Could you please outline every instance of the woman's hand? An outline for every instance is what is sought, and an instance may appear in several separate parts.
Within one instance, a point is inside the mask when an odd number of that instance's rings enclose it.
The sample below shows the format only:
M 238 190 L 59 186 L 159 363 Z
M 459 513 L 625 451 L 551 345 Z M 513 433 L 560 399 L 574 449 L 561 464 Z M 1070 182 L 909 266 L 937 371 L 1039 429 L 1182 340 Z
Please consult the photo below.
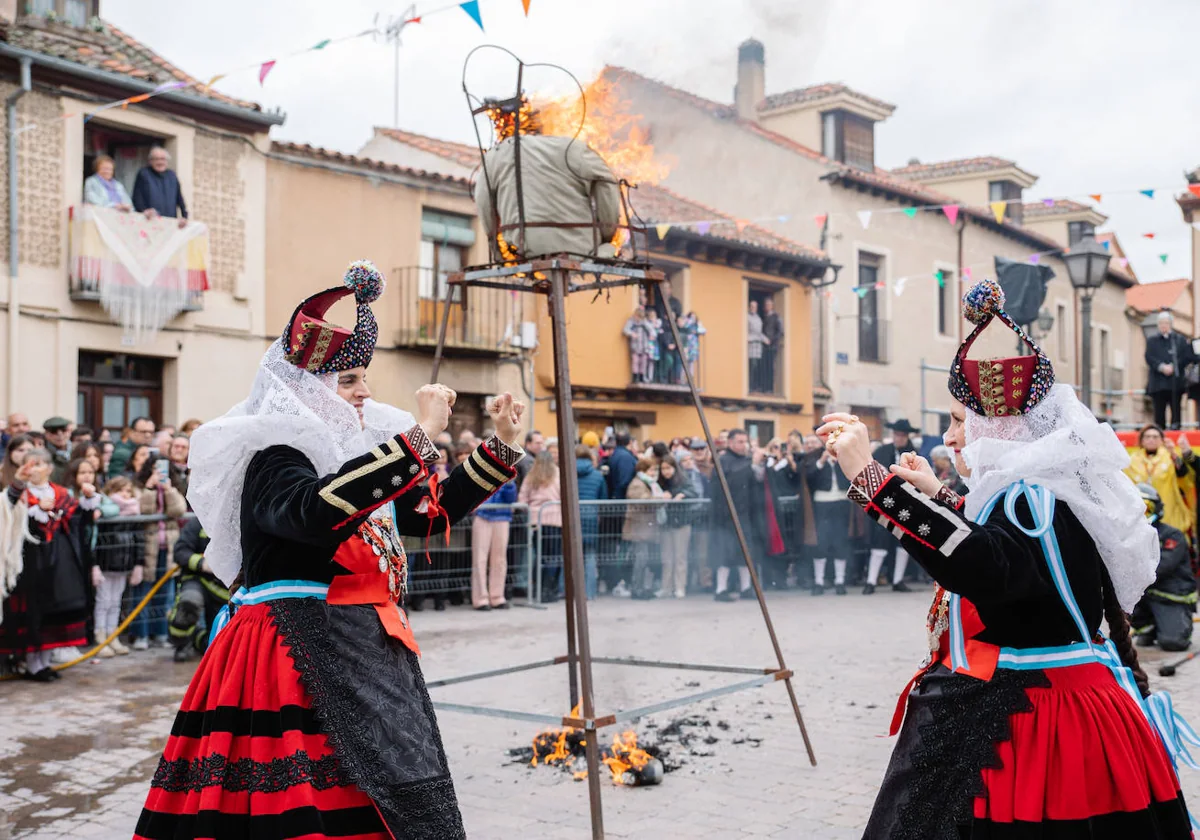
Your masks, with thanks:
M 428 384 L 423 386 L 416 392 L 417 412 L 418 422 L 431 441 L 447 428 L 452 409 L 457 397 L 456 392 L 446 386 L 438 384 Z
M 101 569 L 97 566 L 91 566 L 91 580 L 94 587 L 99 587 L 103 581 L 103 575 Z
M 47 496 L 40 499 L 38 503 L 39 508 L 46 512 L 50 511 L 54 508 L 55 502 L 53 496 Z
M 161 481 L 161 474 L 156 469 L 151 471 L 144 484 L 146 489 L 155 489 Z
M 890 466 L 891 472 L 911 484 L 928 497 L 933 498 L 942 489 L 943 485 L 930 464 L 926 459 L 911 452 L 902 454 L 899 465 Z
M 487 407 L 487 411 L 495 429 L 495 433 L 500 440 L 507 445 L 514 446 L 518 443 L 522 429 L 520 421 L 525 407 L 521 402 L 515 400 L 511 393 L 505 392 L 494 399 Z
M 16 480 L 23 482 L 28 482 L 31 478 L 38 464 L 32 461 L 22 462 L 15 475 Z
M 816 432 L 818 436 L 825 444 L 825 449 L 839 464 L 846 477 L 853 481 L 872 460 L 869 433 L 865 425 L 861 423 L 855 415 L 840 413 L 834 413 L 823 417 L 824 424 Z
M 94 485 L 90 483 L 84 483 L 80 485 L 80 491 L 85 498 L 92 498 L 96 493 L 96 489 Z
M 137 586 L 141 584 L 144 578 L 144 566 L 138 565 L 133 568 L 130 575 L 129 582 L 131 586 Z

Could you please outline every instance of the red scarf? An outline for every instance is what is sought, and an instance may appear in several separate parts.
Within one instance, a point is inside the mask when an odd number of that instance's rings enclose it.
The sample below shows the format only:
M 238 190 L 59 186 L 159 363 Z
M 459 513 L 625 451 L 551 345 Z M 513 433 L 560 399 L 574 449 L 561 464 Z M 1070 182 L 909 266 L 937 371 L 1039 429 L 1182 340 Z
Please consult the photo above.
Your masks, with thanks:
M 69 533 L 69 520 L 78 508 L 78 503 L 64 487 L 52 483 L 48 485 L 54 493 L 54 507 L 48 511 L 49 521 L 45 523 L 35 521 L 44 543 L 50 543 L 59 530 Z M 30 509 L 40 506 L 38 497 L 30 490 L 26 490 L 26 501 Z
M 773 498 L 768 477 L 763 483 L 765 494 L 765 508 L 768 542 L 768 555 L 776 556 L 785 552 L 785 545 L 778 525 Z

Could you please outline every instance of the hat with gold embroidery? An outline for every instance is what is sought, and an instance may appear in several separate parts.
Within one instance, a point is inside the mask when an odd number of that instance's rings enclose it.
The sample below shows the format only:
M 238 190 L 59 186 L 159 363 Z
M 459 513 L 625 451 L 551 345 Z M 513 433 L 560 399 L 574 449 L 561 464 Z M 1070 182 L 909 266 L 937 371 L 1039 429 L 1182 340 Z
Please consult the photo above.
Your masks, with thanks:
M 976 414 L 988 417 L 1016 416 L 1026 414 L 1039 404 L 1054 384 L 1054 370 L 1049 358 L 1024 330 L 1004 310 L 1005 294 L 996 281 L 987 278 L 970 289 L 963 297 L 963 315 L 976 326 L 959 348 L 950 372 L 948 385 L 951 395 Z M 975 341 L 993 319 L 998 319 L 1015 332 L 1021 341 L 1031 349 L 1031 354 L 1013 357 L 976 360 L 967 359 L 968 352 Z
M 297 307 L 282 337 L 285 347 L 285 356 L 289 362 L 314 374 L 338 372 L 370 364 L 378 337 L 378 326 L 370 306 L 382 293 L 386 281 L 371 261 L 361 260 L 351 263 L 345 274 L 343 285 L 320 292 L 308 298 Z M 352 331 L 324 320 L 326 313 L 335 302 L 351 294 L 357 302 L 357 321 Z

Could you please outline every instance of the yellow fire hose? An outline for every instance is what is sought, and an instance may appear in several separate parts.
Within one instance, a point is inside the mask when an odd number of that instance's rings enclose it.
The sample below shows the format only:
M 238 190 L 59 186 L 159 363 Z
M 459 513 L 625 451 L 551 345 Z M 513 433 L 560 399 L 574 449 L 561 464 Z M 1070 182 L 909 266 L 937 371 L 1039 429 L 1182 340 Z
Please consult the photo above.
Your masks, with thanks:
M 165 583 L 181 571 L 178 566 L 173 566 L 155 582 L 149 591 L 124 620 L 104 641 L 73 660 L 51 666 L 53 670 L 58 671 L 77 665 L 90 659 L 121 634 L 148 604 Z M 6 681 L 20 678 L 17 674 L 0 676 L 0 681 Z

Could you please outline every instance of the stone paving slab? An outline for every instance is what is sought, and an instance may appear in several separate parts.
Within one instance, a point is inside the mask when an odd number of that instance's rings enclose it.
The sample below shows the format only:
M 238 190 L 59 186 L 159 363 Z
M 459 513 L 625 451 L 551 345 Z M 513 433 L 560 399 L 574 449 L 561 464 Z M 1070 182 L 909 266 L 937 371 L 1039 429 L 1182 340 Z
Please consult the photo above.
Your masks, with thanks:
M 885 733 L 897 694 L 922 656 L 929 591 L 905 595 L 883 591 L 872 597 L 772 593 L 769 601 L 819 764 L 810 766 L 783 686 L 775 684 L 650 716 L 635 727 L 644 742 L 674 718 L 692 715 L 710 722 L 696 731 L 716 739 L 693 755 L 674 749 L 686 763 L 653 788 L 602 787 L 606 835 L 611 838 L 807 838 L 845 840 L 859 837 L 892 746 Z M 177 706 L 194 666 L 174 664 L 167 651 L 152 651 L 72 668 L 58 684 L 0 683 L 0 839 L 129 838 Z M 470 838 L 554 837 L 563 840 L 591 837 L 586 784 L 556 770 L 515 765 L 507 751 L 529 744 L 538 726 L 444 711 L 438 716 Z M 650 602 L 604 599 L 590 604 L 595 654 L 767 668 L 775 663 L 758 608 L 754 602 L 722 604 L 698 596 L 681 601 Z M 566 652 L 562 604 L 481 614 L 464 608 L 413 615 L 429 680 L 544 659 Z M 569 707 L 565 667 L 559 666 L 436 689 L 433 699 L 560 715 Z M 603 714 L 738 681 L 740 675 L 597 665 L 597 709 Z M 1156 688 L 1168 687 L 1185 716 L 1200 722 L 1200 663 L 1187 666 L 1169 681 L 1154 676 L 1161 653 L 1144 653 Z M 1200 774 L 1184 774 L 1184 792 L 1200 803 Z

